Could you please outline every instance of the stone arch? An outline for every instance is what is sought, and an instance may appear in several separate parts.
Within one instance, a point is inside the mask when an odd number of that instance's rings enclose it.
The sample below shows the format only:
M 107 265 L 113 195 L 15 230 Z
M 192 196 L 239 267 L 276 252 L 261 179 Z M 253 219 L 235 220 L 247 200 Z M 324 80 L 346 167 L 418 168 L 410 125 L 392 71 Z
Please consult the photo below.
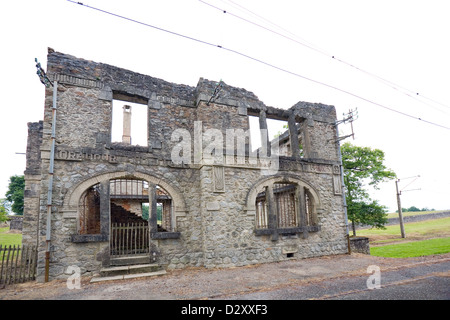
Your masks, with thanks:
M 303 180 L 296 176 L 287 174 L 282 175 L 278 175 L 265 178 L 259 181 L 253 185 L 247 193 L 245 210 L 248 215 L 256 215 L 256 199 L 258 192 L 258 190 L 267 185 L 272 185 L 276 183 L 288 183 L 297 184 L 300 186 L 306 187 L 311 194 L 314 201 L 314 205 L 316 212 L 321 212 L 321 201 L 317 191 L 309 184 Z
M 115 179 L 124 178 L 145 180 L 152 184 L 159 185 L 167 191 L 171 196 L 175 205 L 174 210 L 174 216 L 184 216 L 186 213 L 186 204 L 183 195 L 177 188 L 160 177 L 140 172 L 134 172 L 131 174 L 126 171 L 119 171 L 115 172 L 110 172 L 97 175 L 98 176 L 91 177 L 81 182 L 65 196 L 63 208 L 63 212 L 69 212 L 68 216 L 75 218 L 78 207 L 78 202 L 84 191 L 96 184 Z

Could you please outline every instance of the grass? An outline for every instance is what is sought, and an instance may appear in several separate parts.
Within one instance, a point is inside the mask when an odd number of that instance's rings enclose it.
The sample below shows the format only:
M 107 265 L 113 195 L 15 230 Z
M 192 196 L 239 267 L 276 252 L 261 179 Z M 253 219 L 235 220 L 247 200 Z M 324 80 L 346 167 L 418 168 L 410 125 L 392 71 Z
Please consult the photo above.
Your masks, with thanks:
M 450 251 L 450 217 L 409 223 L 404 223 L 406 238 L 401 238 L 399 225 L 386 226 L 386 230 L 374 229 L 357 230 L 357 236 L 364 236 L 369 238 L 371 249 L 371 255 L 383 257 L 392 257 L 396 258 L 413 257 L 449 253 Z
M 450 252 L 450 237 L 445 238 L 438 238 L 426 240 L 409 242 L 402 243 L 375 247 L 371 248 L 371 255 L 375 256 L 384 257 L 400 258 L 413 257 L 425 256 L 430 255 L 442 254 Z
M 6 228 L 0 228 L 0 245 L 4 246 L 15 245 L 21 245 L 22 243 L 22 234 L 20 233 L 6 233 L 9 231 L 9 227 L 4 227 Z
M 446 236 L 450 236 L 450 217 L 445 218 L 435 219 L 416 222 L 406 223 L 405 222 L 404 226 L 406 237 L 436 237 L 437 235 Z M 357 235 L 376 239 L 378 235 L 379 236 L 389 236 L 393 238 L 397 235 L 400 237 L 400 229 L 399 225 L 392 225 L 388 226 L 387 225 L 385 230 L 379 229 L 367 229 L 357 230 Z

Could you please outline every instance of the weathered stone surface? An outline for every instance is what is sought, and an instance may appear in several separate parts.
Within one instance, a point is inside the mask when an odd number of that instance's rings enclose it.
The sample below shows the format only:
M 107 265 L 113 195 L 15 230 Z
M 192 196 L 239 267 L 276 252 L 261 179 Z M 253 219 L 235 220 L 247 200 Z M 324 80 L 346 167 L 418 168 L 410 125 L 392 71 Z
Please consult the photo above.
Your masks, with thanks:
M 48 75 L 59 82 L 56 130 L 56 143 L 52 197 L 50 278 L 63 278 L 68 276 L 66 271 L 69 266 L 78 266 L 84 274 L 94 274 L 109 263 L 109 222 L 110 209 L 107 189 L 100 189 L 101 216 L 99 236 L 79 234 L 82 207 L 80 203 L 83 193 L 92 186 L 99 184 L 105 188 L 109 180 L 121 178 L 144 180 L 164 188 L 172 197 L 171 220 L 174 229 L 170 232 L 158 232 L 154 223 L 149 246 L 151 260 L 169 268 L 182 268 L 190 266 L 227 267 L 343 253 L 347 253 L 346 225 L 342 195 L 335 192 L 336 182 L 340 175 L 334 168 L 339 166 L 334 122 L 336 117 L 334 107 L 325 105 L 300 102 L 288 110 L 268 107 L 249 91 L 220 83 L 203 79 L 194 87 L 176 84 L 112 66 L 85 60 L 53 51 L 48 54 Z M 24 241 L 39 244 L 38 278 L 42 280 L 44 269 L 45 238 L 49 173 L 52 91 L 50 87 L 46 92 L 43 123 L 29 125 L 24 222 Z M 296 121 L 299 125 L 299 138 L 304 150 L 303 157 L 291 157 L 288 149 L 285 155 L 278 158 L 276 170 L 268 174 L 262 168 L 262 159 L 248 153 L 248 138 L 244 137 L 247 153 L 238 157 L 235 147 L 218 154 L 209 146 L 213 142 L 226 147 L 226 130 L 249 130 L 248 115 L 260 114 L 261 109 L 268 118 Z M 298 213 L 297 224 L 291 228 L 278 228 L 276 215 L 270 228 L 256 230 L 256 197 L 265 187 L 280 182 L 290 182 L 310 191 L 310 211 L 314 218 L 310 225 L 300 225 L 302 215 Z M 118 98 L 146 105 L 148 110 L 149 142 L 147 147 L 111 143 L 112 98 Z M 179 164 L 172 162 L 172 151 L 179 142 L 171 138 L 175 130 L 183 130 L 191 136 L 189 161 Z M 209 149 L 214 156 L 208 160 L 195 152 Z M 216 142 L 207 133 L 221 133 L 223 140 Z M 288 144 L 290 135 L 286 135 L 280 143 Z M 224 160 L 218 165 L 213 162 L 217 157 Z M 202 142 L 200 150 L 195 142 Z
M 370 252 L 369 239 L 366 237 L 350 237 L 350 243 L 351 251 L 354 252 L 366 254 L 370 254 Z

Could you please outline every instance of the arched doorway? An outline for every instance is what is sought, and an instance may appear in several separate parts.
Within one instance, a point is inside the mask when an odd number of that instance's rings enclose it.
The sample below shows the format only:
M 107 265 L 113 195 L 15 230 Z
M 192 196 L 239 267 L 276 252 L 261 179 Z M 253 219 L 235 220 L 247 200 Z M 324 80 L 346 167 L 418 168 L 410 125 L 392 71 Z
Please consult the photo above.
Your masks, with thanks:
M 65 196 L 63 209 L 64 214 L 68 217 L 77 219 L 76 233 L 71 235 L 71 241 L 80 243 L 91 242 L 106 242 L 113 243 L 117 237 L 113 234 L 112 223 L 123 223 L 118 227 L 133 227 L 133 223 L 139 222 L 140 226 L 134 225 L 135 229 L 133 232 L 138 234 L 136 238 L 131 237 L 132 232 L 128 230 L 128 236 L 125 230 L 121 240 L 124 244 L 127 238 L 129 243 L 144 243 L 145 248 L 155 261 L 153 255 L 157 249 L 159 240 L 180 238 L 180 233 L 177 229 L 177 217 L 185 216 L 187 212 L 184 197 L 178 188 L 161 177 L 156 176 L 136 171 L 132 174 L 122 171 L 99 174 L 82 181 Z M 122 214 L 110 213 L 112 205 L 119 205 L 122 200 L 122 208 L 129 212 Z M 127 250 L 129 254 L 137 254 L 143 250 Z M 136 211 L 136 202 L 142 207 L 142 212 Z M 105 260 L 105 265 L 109 265 L 110 258 Z
M 148 217 L 148 213 L 149 193 L 149 185 L 147 181 L 139 179 L 130 179 L 121 178 L 117 179 L 110 179 L 109 184 L 110 214 L 111 227 L 110 236 L 110 254 L 112 258 L 137 255 L 148 254 L 150 245 Z
M 169 192 L 160 185 L 156 184 L 152 184 L 145 180 L 139 179 L 120 178 L 109 180 L 109 188 L 111 223 L 110 242 L 110 251 L 111 257 L 128 256 L 147 254 L 150 252 L 150 239 L 154 233 L 171 233 L 175 232 L 176 225 L 174 215 L 174 207 L 172 197 Z M 151 213 L 153 209 L 156 213 Z

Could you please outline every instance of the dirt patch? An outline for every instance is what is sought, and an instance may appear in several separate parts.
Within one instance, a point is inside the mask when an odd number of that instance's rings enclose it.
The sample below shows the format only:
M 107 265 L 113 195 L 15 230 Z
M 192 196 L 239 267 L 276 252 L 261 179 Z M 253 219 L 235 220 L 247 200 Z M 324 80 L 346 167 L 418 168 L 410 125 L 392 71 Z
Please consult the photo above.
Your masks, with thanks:
M 8 230 L 2 233 L 9 234 L 21 234 L 22 232 L 21 230 L 11 229 L 13 230 Z

